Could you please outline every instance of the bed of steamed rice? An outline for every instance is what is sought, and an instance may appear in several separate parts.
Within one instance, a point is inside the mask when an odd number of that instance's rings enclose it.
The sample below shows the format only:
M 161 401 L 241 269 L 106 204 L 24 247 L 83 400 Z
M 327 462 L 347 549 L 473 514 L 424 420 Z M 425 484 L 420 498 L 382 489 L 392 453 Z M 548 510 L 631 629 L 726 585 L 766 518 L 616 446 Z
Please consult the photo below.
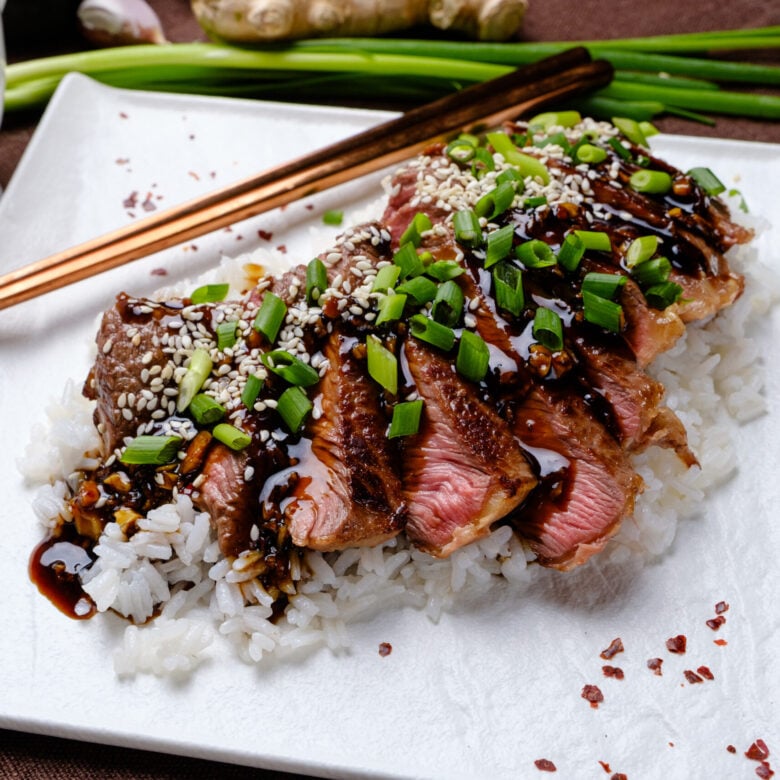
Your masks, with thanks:
M 302 648 L 324 645 L 336 652 L 349 645 L 349 624 L 387 609 L 413 608 L 425 611 L 433 622 L 465 598 L 480 598 L 500 581 L 519 591 L 530 589 L 540 568 L 527 563 L 531 557 L 506 526 L 442 561 L 415 550 L 401 536 L 378 547 L 324 554 L 306 551 L 297 573 L 298 594 L 292 597 L 282 620 L 271 621 L 271 599 L 254 579 L 243 557 L 231 562 L 221 557 L 207 514 L 196 511 L 188 497 L 179 495 L 174 503 L 154 509 L 139 524 L 139 531 L 127 539 L 116 524 L 109 524 L 96 547 L 97 560 L 85 578 L 85 587 L 100 611 L 113 610 L 131 619 L 113 659 L 117 673 L 187 673 L 208 657 L 217 642 L 229 642 L 245 662 L 257 662 L 270 654 L 277 658 Z M 671 451 L 653 448 L 635 457 L 634 465 L 646 484 L 633 516 L 601 555 L 619 562 L 631 556 L 643 562 L 663 553 L 672 543 L 678 521 L 697 512 L 707 491 L 730 476 L 736 467 L 732 442 L 734 427 L 764 412 L 760 358 L 750 333 L 777 297 L 778 284 L 773 274 L 758 262 L 752 247 L 738 247 L 728 255 L 733 267 L 747 276 L 746 292 L 735 305 L 709 323 L 693 324 L 674 348 L 656 360 L 650 371 L 666 386 L 666 404 L 675 411 L 687 428 L 690 445 L 702 467 L 686 470 Z M 93 407 L 70 382 L 61 400 L 47 409 L 47 426 L 35 432 L 21 467 L 28 481 L 39 485 L 33 509 L 43 525 L 51 526 L 58 515 L 68 516 L 66 501 L 73 472 L 94 465 L 84 453 L 97 452 L 98 440 L 92 421 Z M 223 263 L 217 274 L 239 285 L 245 257 Z M 269 268 L 280 259 L 260 250 L 251 260 Z M 159 617 L 142 627 L 141 623 L 159 609 Z

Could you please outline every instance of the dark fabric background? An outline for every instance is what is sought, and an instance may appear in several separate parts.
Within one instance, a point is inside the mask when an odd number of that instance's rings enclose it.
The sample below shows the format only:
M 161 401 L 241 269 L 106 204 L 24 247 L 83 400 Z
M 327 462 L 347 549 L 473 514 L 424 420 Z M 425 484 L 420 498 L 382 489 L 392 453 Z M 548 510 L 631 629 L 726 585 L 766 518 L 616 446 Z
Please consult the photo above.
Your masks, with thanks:
M 734 28 L 744 28 L 780 24 L 780 4 L 775 0 L 643 0 L 531 0 L 525 26 L 525 37 L 530 40 L 564 40 L 610 38 Z M 211 777 L 231 780 L 289 778 L 296 776 L 177 757 L 0 730 L 0 779 L 5 780 L 93 780 L 178 780 Z M 29 0 L 9 0 L 5 16 L 9 57 L 12 61 L 85 47 L 68 21 L 73 8 L 78 0 L 61 0 L 62 20 L 51 17 L 31 37 L 24 32 L 24 14 L 30 12 Z M 664 131 L 752 140 L 780 142 L 780 122 L 719 118 L 715 129 L 671 117 L 657 123 Z M 8 116 L 0 133 L 0 186 L 6 185 L 35 127 L 35 115 Z M 148 0 L 161 18 L 169 41 L 191 41 L 205 38 L 191 15 L 188 0 Z M 777 54 L 750 53 L 750 60 L 777 63 Z

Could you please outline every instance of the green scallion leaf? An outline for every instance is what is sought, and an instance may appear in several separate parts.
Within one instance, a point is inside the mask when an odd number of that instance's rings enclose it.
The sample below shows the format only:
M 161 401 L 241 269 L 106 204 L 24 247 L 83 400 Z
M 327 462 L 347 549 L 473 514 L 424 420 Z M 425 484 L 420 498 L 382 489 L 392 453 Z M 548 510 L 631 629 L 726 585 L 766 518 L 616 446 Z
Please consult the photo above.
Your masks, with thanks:
M 481 197 L 474 206 L 474 210 L 478 217 L 485 217 L 490 220 L 494 219 L 505 212 L 512 204 L 514 200 L 516 192 L 516 187 L 513 181 L 505 180 L 492 190 Z
M 623 311 L 620 304 L 583 290 L 583 312 L 586 321 L 615 333 L 619 333 L 623 323 Z
M 560 351 L 563 346 L 563 329 L 561 317 L 558 313 L 551 309 L 540 306 L 535 313 L 532 329 L 533 336 L 541 344 L 554 352 Z
M 636 239 L 630 244 L 626 253 L 626 264 L 629 269 L 650 259 L 654 255 L 657 250 L 659 241 L 656 235 L 646 235 Z
M 141 435 L 129 442 L 119 459 L 123 463 L 131 465 L 162 465 L 172 462 L 176 456 L 183 439 L 177 436 Z
M 341 225 L 343 221 L 344 213 L 342 210 L 328 210 L 323 213 L 322 220 L 324 224 L 335 226 Z
M 394 254 L 393 259 L 394 264 L 400 268 L 400 278 L 405 278 L 418 276 L 424 272 L 424 266 L 417 252 L 415 247 L 412 243 L 408 243 L 401 246 L 398 251 Z
M 611 252 L 611 241 L 608 233 L 600 231 L 593 231 L 575 230 L 574 234 L 581 240 L 583 245 L 586 250 L 591 250 L 607 252 Z
M 312 404 L 302 389 L 296 386 L 293 386 L 286 389 L 278 399 L 276 408 L 288 429 L 293 433 L 297 433 L 301 428 L 306 418 L 313 408 Z
M 193 304 L 198 304 L 223 301 L 229 290 L 229 284 L 210 284 L 202 286 L 193 291 L 190 297 Z
M 657 127 L 648 121 L 644 120 L 639 122 L 639 127 L 646 139 L 658 134 L 660 132 Z M 718 88 L 715 84 L 713 88 Z
M 393 438 L 411 435 L 418 433 L 420 424 L 421 415 L 424 403 L 422 399 L 412 401 L 399 403 L 393 408 L 393 414 L 390 426 L 387 434 L 388 438 Z
M 421 212 L 417 212 L 400 238 L 399 245 L 403 245 L 407 243 L 412 243 L 415 247 L 419 247 L 422 240 L 422 233 L 432 228 L 432 223 L 429 217 Z
M 709 168 L 703 167 L 696 167 L 688 171 L 687 175 L 694 179 L 702 190 L 709 196 L 717 196 L 726 190 L 725 186 Z
M 731 197 L 739 197 L 740 201 L 738 205 L 741 211 L 745 213 L 749 213 L 749 209 L 747 205 L 746 201 L 740 190 L 735 188 L 733 188 L 728 191 L 728 195 Z
M 394 264 L 385 266 L 378 270 L 372 288 L 372 292 L 386 292 L 394 287 L 400 275 L 401 271 L 400 266 Z
M 612 117 L 612 124 L 630 141 L 636 145 L 640 146 L 647 147 L 647 140 L 639 124 L 636 120 L 625 117 Z
M 396 292 L 404 294 L 412 297 L 418 306 L 421 306 L 428 302 L 433 300 L 436 295 L 437 289 L 436 283 L 426 277 L 421 275 L 407 280 L 396 288 Z
M 546 136 L 540 139 L 534 141 L 533 146 L 544 149 L 545 147 L 552 146 L 559 146 L 567 155 L 571 150 L 571 146 L 564 133 L 559 132 L 554 134 Z
M 253 328 L 265 336 L 269 344 L 273 344 L 285 319 L 287 312 L 287 307 L 284 301 L 274 293 L 270 292 L 266 292 L 253 324 Z
M 463 311 L 465 299 L 462 291 L 459 285 L 454 281 L 447 281 L 439 286 L 434 299 L 432 309 L 432 316 L 435 321 L 449 327 L 455 327 L 460 320 Z
M 489 233 L 487 237 L 487 243 L 486 256 L 484 264 L 484 268 L 489 268 L 508 257 L 511 252 L 514 236 L 514 226 L 509 224 Z
M 665 257 L 659 257 L 637 264 L 631 271 L 632 278 L 642 287 L 649 287 L 666 281 L 670 275 L 671 269 L 671 262 Z
M 567 128 L 572 127 L 582 121 L 579 112 L 572 110 L 565 110 L 556 112 L 547 112 L 541 113 L 531 118 L 528 122 L 529 127 L 533 129 L 541 129 L 546 131 L 553 127 L 562 127 Z
M 495 162 L 490 152 L 486 149 L 481 147 L 476 149 L 471 168 L 472 174 L 475 178 L 480 179 L 484 177 L 486 173 L 495 170 Z
M 650 287 L 644 292 L 647 302 L 651 307 L 662 310 L 679 300 L 683 291 L 681 286 L 673 282 L 665 281 Z
M 536 208 L 542 206 L 547 205 L 548 202 L 546 196 L 535 196 L 527 198 L 523 201 L 523 206 L 527 208 Z
M 282 378 L 289 383 L 296 386 L 307 387 L 314 385 L 320 380 L 319 373 L 309 365 L 287 351 L 279 349 L 261 354 L 261 360 L 267 369 Z
M 460 375 L 471 381 L 478 382 L 484 378 L 488 371 L 490 354 L 487 344 L 478 334 L 468 330 L 464 330 L 461 335 L 456 361 L 456 369 Z
M 217 348 L 221 351 L 234 346 L 237 340 L 237 322 L 234 320 L 219 323 L 216 329 L 217 341 Z
M 525 304 L 522 277 L 522 271 L 510 263 L 501 263 L 494 269 L 493 274 L 496 304 L 498 308 L 509 312 L 515 316 L 520 316 Z
M 185 411 L 208 377 L 212 369 L 212 361 L 209 352 L 201 348 L 197 348 L 192 355 L 187 370 L 180 383 L 177 401 L 177 412 Z
M 457 262 L 453 260 L 439 260 L 428 265 L 425 271 L 426 275 L 442 282 L 453 279 L 461 275 L 465 269 Z
M 625 147 L 618 137 L 610 137 L 607 142 L 608 144 L 623 161 L 630 161 L 632 157 L 631 151 Z
M 248 376 L 243 390 L 241 396 L 241 400 L 245 407 L 251 410 L 254 406 L 264 383 L 262 379 L 256 375 L 253 374 Z
M 417 314 L 410 318 L 409 323 L 412 335 L 416 338 L 439 348 L 445 351 L 451 350 L 455 341 L 455 335 L 452 329 L 433 320 L 422 314 Z
M 318 258 L 314 258 L 308 263 L 306 273 L 306 298 L 309 305 L 315 305 L 328 286 L 327 273 L 324 263 Z
M 233 450 L 238 451 L 245 449 L 251 442 L 251 436 L 245 432 L 230 424 L 226 423 L 220 423 L 213 428 L 212 435 L 216 439 Z
M 482 230 L 477 216 L 472 210 L 462 210 L 457 212 L 453 216 L 453 224 L 456 241 L 463 245 L 472 248 L 478 248 L 483 242 Z
M 382 344 L 379 338 L 371 333 L 366 340 L 367 354 L 367 367 L 369 375 L 388 392 L 393 395 L 397 394 L 398 378 L 398 362 L 396 356 Z
M 375 324 L 380 325 L 386 322 L 396 321 L 401 319 L 406 303 L 408 297 L 404 294 L 395 294 L 391 293 L 380 299 L 378 306 L 378 312 Z
M 599 296 L 609 300 L 613 300 L 619 289 L 625 285 L 627 277 L 621 274 L 591 272 L 586 274 L 582 282 L 582 290 Z
M 593 164 L 597 164 L 604 161 L 607 156 L 605 149 L 586 143 L 578 146 L 576 153 L 576 161 L 580 163 Z
M 632 174 L 629 180 L 629 184 L 631 188 L 638 192 L 650 194 L 662 194 L 666 193 L 671 189 L 672 183 L 672 179 L 668 172 L 644 169 Z
M 449 143 L 445 149 L 445 154 L 456 163 L 463 164 L 470 162 L 474 158 L 477 146 L 468 138 L 459 137 Z
M 519 151 L 507 134 L 501 132 L 487 133 L 488 142 L 492 145 L 496 152 L 501 154 L 507 163 L 516 167 L 524 178 L 528 176 L 539 177 L 544 184 L 548 184 L 550 180 L 549 172 L 544 164 L 537 158 Z
M 515 252 L 516 257 L 522 262 L 525 267 L 534 269 L 554 266 L 558 262 L 549 245 L 543 241 L 537 239 L 533 239 L 522 243 L 516 247 Z
M 210 396 L 200 393 L 193 398 L 189 406 L 189 410 L 196 422 L 201 425 L 210 425 L 215 423 L 222 419 L 226 413 L 226 409 Z
M 522 191 L 524 184 L 524 178 L 516 168 L 507 168 L 496 177 L 497 186 L 506 183 L 511 183 L 516 192 Z
M 565 269 L 570 272 L 575 271 L 578 267 L 586 249 L 585 245 L 581 238 L 575 233 L 570 233 L 565 238 L 558 252 L 558 263 Z

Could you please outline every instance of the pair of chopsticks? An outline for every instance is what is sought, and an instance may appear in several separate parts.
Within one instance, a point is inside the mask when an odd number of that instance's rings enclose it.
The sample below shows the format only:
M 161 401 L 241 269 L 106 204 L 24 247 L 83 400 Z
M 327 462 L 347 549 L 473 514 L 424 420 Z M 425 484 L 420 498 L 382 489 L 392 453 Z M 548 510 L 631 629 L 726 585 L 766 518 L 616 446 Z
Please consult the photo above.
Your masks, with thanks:
M 585 48 L 576 48 L 521 68 L 499 78 L 460 91 L 410 111 L 395 119 L 252 177 L 176 206 L 11 272 L 0 277 L 0 305 L 2 309 L 256 215 L 412 157 L 434 141 L 447 140 L 460 131 L 476 132 L 580 93 L 606 85 L 612 78 L 612 68 L 606 61 L 592 61 Z

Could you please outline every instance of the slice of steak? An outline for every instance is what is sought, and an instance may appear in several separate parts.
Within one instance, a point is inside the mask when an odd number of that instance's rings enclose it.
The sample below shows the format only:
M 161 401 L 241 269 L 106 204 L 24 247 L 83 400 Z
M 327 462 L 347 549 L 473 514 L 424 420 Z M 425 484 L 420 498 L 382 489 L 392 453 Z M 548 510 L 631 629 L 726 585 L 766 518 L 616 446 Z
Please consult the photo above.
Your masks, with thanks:
M 542 475 L 539 486 L 512 517 L 513 526 L 528 543 L 542 565 L 562 570 L 572 569 L 603 548 L 609 538 L 617 532 L 623 519 L 632 512 L 635 498 L 642 488 L 642 480 L 632 469 L 625 453 L 599 423 L 591 417 L 581 400 L 575 393 L 555 392 L 541 385 L 531 393 L 516 412 L 513 429 L 523 444 L 541 453 Z M 545 474 L 545 461 L 554 463 Z
M 408 370 L 420 396 L 425 402 L 424 419 L 419 433 L 407 441 L 403 455 L 404 493 L 410 507 L 406 533 L 418 547 L 438 557 L 446 557 L 460 547 L 488 534 L 491 524 L 505 516 L 522 502 L 537 482 L 529 465 L 507 425 L 490 405 L 479 398 L 474 385 L 460 378 L 455 372 L 451 361 L 410 337 L 403 347 Z
M 355 356 L 357 339 L 334 332 L 323 350 L 330 367 L 317 388 L 317 401 L 322 412 L 306 431 L 311 445 L 295 466 L 297 481 L 284 509 L 294 543 L 300 546 L 325 551 L 360 545 L 375 545 L 396 535 L 403 527 L 406 511 L 397 461 L 386 433 L 386 421 L 380 403 L 378 386 L 367 375 L 364 361 Z

